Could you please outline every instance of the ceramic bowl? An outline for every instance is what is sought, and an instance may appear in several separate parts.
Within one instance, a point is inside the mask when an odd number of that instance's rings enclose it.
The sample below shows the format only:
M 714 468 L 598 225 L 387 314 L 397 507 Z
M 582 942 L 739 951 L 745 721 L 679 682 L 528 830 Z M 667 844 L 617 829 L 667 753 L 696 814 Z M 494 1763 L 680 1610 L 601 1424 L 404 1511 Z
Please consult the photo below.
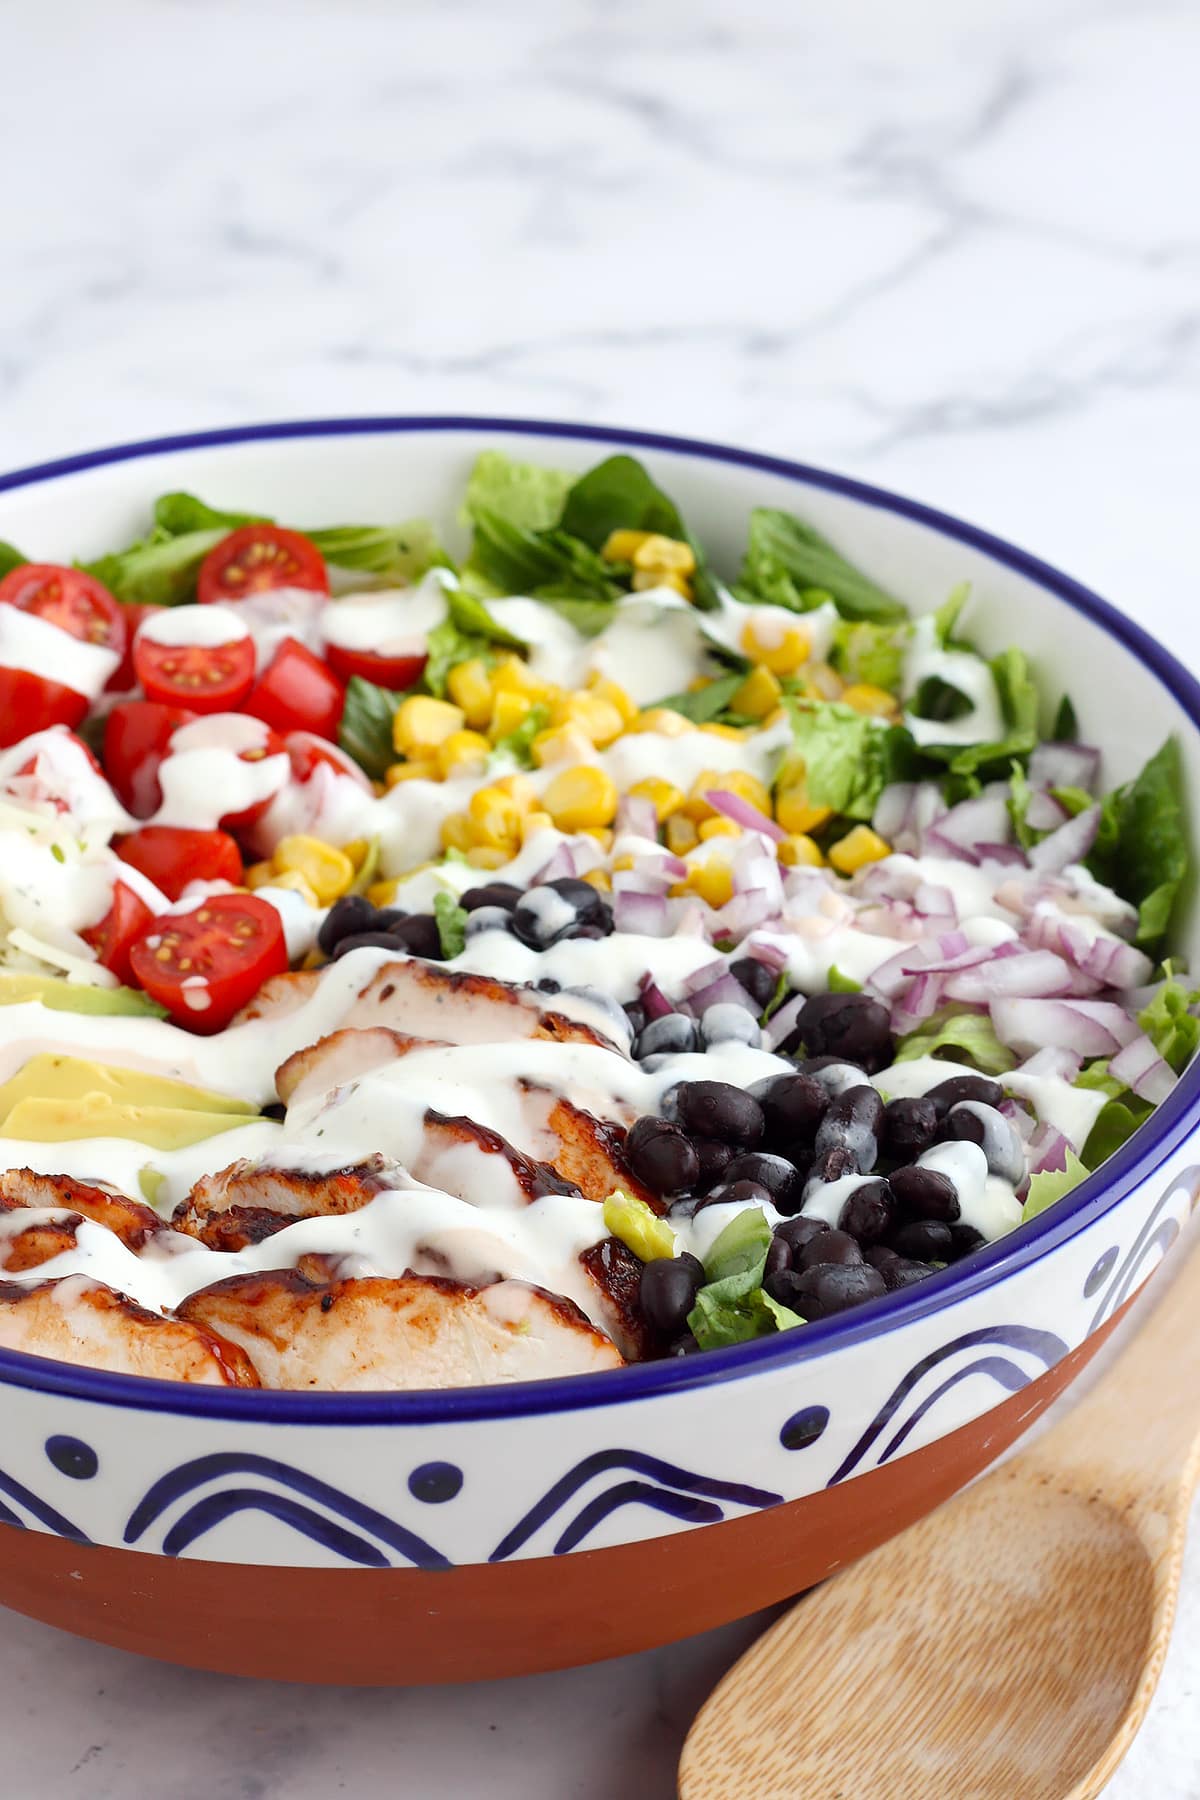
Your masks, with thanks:
M 845 1316 L 777 1337 L 691 1359 L 529 1385 L 376 1396 L 216 1390 L 123 1377 L 0 1352 L 0 1602 L 83 1635 L 180 1663 L 257 1676 L 378 1684 L 504 1676 L 634 1651 L 722 1623 L 809 1586 L 927 1512 L 998 1456 L 1076 1375 L 1179 1234 L 1200 1182 L 1198 1067 L 1123 1150 L 1057 1208 L 960 1267 Z M 618 448 L 642 456 L 726 569 L 735 565 L 750 507 L 762 503 L 797 510 L 920 611 L 936 605 L 963 579 L 975 586 L 977 637 L 992 651 L 1017 641 L 1032 654 L 1051 703 L 1069 687 L 1086 738 L 1104 745 L 1108 780 L 1129 776 L 1170 731 L 1178 737 L 1194 794 L 1200 794 L 1200 688 L 1132 622 L 1049 567 L 969 526 L 889 494 L 782 460 L 663 436 L 505 420 L 404 418 L 288 424 L 200 434 L 92 453 L 0 478 L 0 535 L 48 558 L 94 555 L 139 533 L 156 493 L 186 487 L 221 505 L 272 512 L 297 523 L 432 515 L 451 525 L 472 458 L 487 445 L 577 469 Z

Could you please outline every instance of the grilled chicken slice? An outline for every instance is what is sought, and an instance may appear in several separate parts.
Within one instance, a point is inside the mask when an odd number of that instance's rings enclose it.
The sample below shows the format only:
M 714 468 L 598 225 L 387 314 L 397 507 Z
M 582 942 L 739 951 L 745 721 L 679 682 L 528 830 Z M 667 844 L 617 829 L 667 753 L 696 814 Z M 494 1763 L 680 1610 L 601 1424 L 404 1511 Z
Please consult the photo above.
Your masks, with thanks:
M 382 1155 L 371 1155 L 354 1165 L 321 1174 L 259 1166 L 247 1161 L 236 1162 L 213 1175 L 199 1179 L 172 1218 L 172 1228 L 198 1239 L 212 1250 L 237 1251 L 260 1242 L 297 1220 L 357 1212 L 384 1189 L 410 1185 L 407 1173 Z
M 162 1222 L 149 1206 L 129 1198 L 114 1188 L 94 1183 L 86 1183 L 65 1175 L 44 1175 L 24 1167 L 0 1173 L 0 1214 L 28 1208 L 59 1208 L 104 1226 L 115 1234 L 126 1247 L 135 1253 L 141 1249 L 149 1236 L 161 1228 Z
M 384 1027 L 342 1028 L 289 1056 L 276 1071 L 275 1082 L 280 1100 L 288 1106 L 326 1095 L 334 1089 L 387 1066 L 413 1050 L 444 1046 L 443 1042 L 416 1037 Z
M 191 1296 L 180 1309 L 180 1318 L 205 1327 L 240 1347 L 254 1365 L 263 1387 L 298 1389 L 415 1389 L 498 1383 L 621 1367 L 620 1352 L 572 1303 L 512 1279 L 482 1289 L 441 1277 L 365 1278 L 316 1283 L 296 1270 L 234 1276 Z
M 344 1027 L 383 1027 L 432 1040 L 459 1044 L 503 1042 L 529 1037 L 597 1045 L 615 1051 L 617 1047 L 611 1037 L 586 1023 L 542 1006 L 545 996 L 535 990 L 414 958 L 386 963 L 350 1003 L 341 1022 Z M 234 1024 L 285 1016 L 311 997 L 321 979 L 320 970 L 273 976 L 235 1019 Z
M 255 1387 L 260 1385 L 252 1364 L 243 1351 L 203 1323 L 163 1318 L 110 1289 L 79 1275 L 29 1286 L 0 1281 L 0 1347 L 118 1373 L 217 1386 Z
M 661 1354 L 661 1346 L 650 1330 L 640 1307 L 639 1294 L 643 1264 L 620 1239 L 608 1237 L 581 1253 L 579 1260 L 594 1284 L 598 1295 L 598 1305 L 594 1310 L 627 1361 L 642 1361 Z

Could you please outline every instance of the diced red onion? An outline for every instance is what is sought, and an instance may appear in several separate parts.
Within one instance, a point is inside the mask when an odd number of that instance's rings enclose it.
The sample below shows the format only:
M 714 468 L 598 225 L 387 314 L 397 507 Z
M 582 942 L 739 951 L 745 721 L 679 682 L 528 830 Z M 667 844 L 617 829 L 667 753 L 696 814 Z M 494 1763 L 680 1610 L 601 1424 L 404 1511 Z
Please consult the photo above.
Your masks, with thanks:
M 1024 1143 L 1028 1143 L 1032 1138 L 1036 1129 L 1036 1121 L 1026 1107 L 1010 1097 L 1006 1097 L 1001 1103 L 998 1110 L 1011 1123 Z
M 743 797 L 723 789 L 706 790 L 704 798 L 714 810 L 746 829 L 763 833 L 777 842 L 782 841 L 787 835 L 783 828 Z
M 670 1001 L 654 981 L 648 971 L 639 981 L 639 999 L 646 1012 L 648 1019 L 656 1019 L 672 1013 L 675 1009 Z
M 985 793 L 974 799 L 962 802 L 940 817 L 935 828 L 938 841 L 953 844 L 961 851 L 976 853 L 980 844 L 998 844 L 1007 842 L 1010 835 L 1010 819 L 1006 796 L 1001 793 Z
M 1055 830 L 1066 822 L 1070 815 L 1048 792 L 1035 790 L 1031 795 L 1025 812 L 1025 822 L 1031 829 L 1039 831 L 1050 831 Z
M 945 980 L 944 974 L 923 972 L 916 976 L 903 996 L 893 1004 L 891 1016 L 892 1030 L 897 1035 L 904 1035 L 916 1029 L 937 1011 L 942 1002 Z
M 1147 982 L 1154 969 L 1151 960 L 1135 947 L 1103 930 L 1093 933 L 1081 917 L 1074 918 L 1043 901 L 1033 909 L 1025 929 L 1025 939 L 1034 947 L 1052 950 L 1071 962 L 1084 974 L 1101 985 L 1124 989 L 1135 988 Z
M 778 918 L 779 899 L 761 889 L 750 889 L 735 893 L 715 914 L 713 922 L 713 936 L 718 939 L 732 937 L 739 940 L 755 928 Z
M 710 939 L 711 912 L 703 902 L 688 898 L 677 903 L 678 909 L 674 918 L 672 935 L 696 937 Z
M 703 987 L 690 993 L 686 1009 L 699 1018 L 709 1006 L 720 1003 L 736 1004 L 757 1015 L 757 1009 L 751 995 L 723 964 L 721 975 Z
M 1067 1164 L 1067 1154 L 1074 1147 L 1061 1131 L 1048 1124 L 1042 1124 L 1026 1146 L 1031 1173 L 1065 1170 Z
M 1061 742 L 1047 742 L 1038 746 L 1031 755 L 1028 768 L 1028 779 L 1033 787 L 1056 788 L 1076 787 L 1091 791 L 1099 771 L 1100 753 L 1098 749 L 1084 744 Z
M 919 850 L 921 835 L 947 810 L 938 786 L 932 782 L 890 784 L 881 794 L 872 819 L 873 828 L 898 850 L 905 852 Z
M 923 882 L 918 885 L 912 896 L 912 904 L 915 911 L 933 923 L 943 919 L 955 925 L 958 918 L 957 908 L 951 891 L 944 886 Z
M 788 951 L 782 944 L 765 939 L 752 936 L 744 941 L 740 947 L 742 953 L 751 957 L 760 962 L 777 974 L 786 967 L 788 960 Z
M 1057 1078 L 1072 1083 L 1082 1067 L 1082 1057 L 1065 1048 L 1048 1046 L 1042 1048 L 1020 1065 L 1016 1073 L 1037 1078 Z
M 994 956 L 981 967 L 964 968 L 948 978 L 945 988 L 946 998 L 971 1003 L 983 1003 L 1006 996 L 1044 997 L 1070 993 L 1075 970 L 1062 958 L 1044 949 L 1004 956 Z
M 576 877 L 579 873 L 575 857 L 568 843 L 562 841 L 555 849 L 547 863 L 538 873 L 536 879 L 538 883 L 546 883 L 553 880 Z
M 1123 1082 L 1140 1098 L 1157 1105 L 1168 1097 L 1177 1083 L 1178 1077 L 1161 1056 L 1151 1039 L 1143 1034 L 1133 1039 L 1109 1062 L 1109 1073 L 1116 1079 Z
M 668 905 L 665 896 L 631 889 L 616 888 L 613 895 L 613 921 L 616 931 L 655 937 L 669 936 L 670 925 Z
M 1028 868 L 1028 858 L 1019 845 L 1004 843 L 982 843 L 977 848 L 976 855 L 981 863 Z
M 766 1027 L 767 1048 L 775 1049 L 789 1037 L 795 1028 L 800 1013 L 809 996 L 797 993 L 773 1014 Z
M 1071 864 L 1081 862 L 1092 848 L 1098 832 L 1100 819 L 1100 806 L 1092 806 L 1075 816 L 1031 849 L 1028 854 L 1031 867 L 1041 872 L 1059 872 Z
M 1111 1002 L 1071 999 L 1006 997 L 991 1001 L 989 1009 L 995 1031 L 1004 1044 L 1026 1056 L 1045 1046 L 1069 1048 L 1087 1057 L 1110 1055 L 1138 1036 L 1138 1027 L 1123 1008 Z
M 653 801 L 644 797 L 625 794 L 619 801 L 614 828 L 618 835 L 627 834 L 651 840 L 657 838 L 658 828 L 657 812 Z

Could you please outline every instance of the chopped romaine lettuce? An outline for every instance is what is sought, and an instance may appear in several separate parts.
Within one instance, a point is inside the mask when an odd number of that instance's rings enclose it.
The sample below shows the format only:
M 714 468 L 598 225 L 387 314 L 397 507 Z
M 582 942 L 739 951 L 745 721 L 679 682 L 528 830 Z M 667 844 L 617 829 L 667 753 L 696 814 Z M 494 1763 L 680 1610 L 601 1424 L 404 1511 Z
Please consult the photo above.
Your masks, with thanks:
M 908 625 L 877 624 L 866 621 L 839 620 L 835 628 L 830 661 L 848 682 L 869 684 L 894 693 L 900 688 L 904 656 L 909 630 Z
M 13 569 L 26 564 L 29 560 L 14 545 L 0 539 L 0 578 L 6 575 Z
M 895 1060 L 901 1062 L 927 1056 L 947 1055 L 953 1060 L 970 1062 L 986 1074 L 998 1076 L 1016 1067 L 1017 1058 L 998 1038 L 988 1016 L 949 1007 L 937 1012 L 918 1030 L 899 1039 Z
M 397 760 L 392 733 L 395 713 L 406 693 L 389 691 L 360 677 L 353 677 L 348 684 L 344 709 L 338 735 L 339 746 L 356 760 L 371 779 L 382 779 L 387 768 Z
M 1140 909 L 1136 942 L 1143 948 L 1156 949 L 1165 935 L 1178 893 L 1189 866 L 1189 851 L 1182 795 L 1182 776 L 1178 745 L 1169 738 L 1133 781 L 1109 794 L 1102 803 L 1099 832 L 1086 866 L 1100 880 Z
M 454 894 L 447 891 L 441 891 L 434 895 L 433 906 L 434 916 L 438 931 L 441 951 L 444 958 L 456 957 L 463 950 L 465 943 L 465 927 L 469 915 L 458 902 Z
M 464 517 L 473 523 L 481 511 L 496 513 L 521 530 L 540 531 L 558 525 L 573 479 L 571 475 L 539 464 L 516 460 L 497 450 L 486 450 L 477 457 L 469 478 L 463 504 Z
M 1055 1204 L 1088 1176 L 1089 1169 L 1068 1147 L 1064 1169 L 1058 1170 L 1046 1170 L 1032 1176 L 1022 1211 L 1022 1221 L 1027 1222 Z
M 1200 1019 L 1190 1009 L 1200 1002 L 1200 991 L 1191 989 L 1178 980 L 1168 979 L 1137 1017 L 1143 1031 L 1149 1036 L 1162 1057 L 1176 1073 L 1180 1073 L 1190 1060 L 1200 1042 Z
M 653 703 L 655 708 L 668 708 L 699 724 L 715 721 L 728 710 L 732 697 L 742 685 L 744 677 L 740 671 L 727 676 L 715 678 L 704 687 L 663 698 Z
M 738 598 L 789 606 L 792 610 L 807 611 L 831 596 L 843 618 L 881 622 L 906 620 L 906 607 L 848 562 L 823 536 L 795 516 L 777 509 L 757 508 L 751 514 L 747 550 L 738 585 Z
M 535 737 L 548 726 L 550 719 L 549 709 L 543 705 L 533 705 L 515 730 L 494 742 L 493 751 L 498 756 L 509 756 L 524 767 L 531 767 L 533 763 L 532 744 Z
M 934 614 L 936 637 L 942 649 L 965 647 L 954 638 L 955 627 L 970 598 L 970 583 L 964 582 L 956 586 L 941 607 Z
M 828 808 L 847 819 L 870 820 L 881 791 L 891 777 L 886 744 L 893 729 L 880 719 L 864 715 L 842 704 L 789 696 L 787 704 L 792 724 L 792 750 L 779 770 L 779 779 L 785 782 L 802 768 L 810 805 Z
M 600 552 L 613 531 L 620 529 L 642 530 L 682 541 L 686 535 L 683 521 L 673 502 L 657 487 L 642 464 L 631 456 L 620 454 L 605 459 L 578 479 L 567 493 L 560 517 L 554 523 Z

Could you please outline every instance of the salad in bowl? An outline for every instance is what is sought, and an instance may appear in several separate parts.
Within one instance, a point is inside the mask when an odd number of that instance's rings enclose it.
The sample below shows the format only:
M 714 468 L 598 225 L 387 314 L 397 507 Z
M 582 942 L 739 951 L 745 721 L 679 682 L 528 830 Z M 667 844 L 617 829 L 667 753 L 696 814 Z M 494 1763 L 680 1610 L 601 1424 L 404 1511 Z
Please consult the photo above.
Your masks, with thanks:
M 935 1277 L 1054 1205 L 1128 1139 L 1172 1091 L 1200 1036 L 1194 992 L 1171 931 L 1189 864 L 1176 744 L 1169 735 L 1133 779 L 1109 783 L 1100 750 L 1079 738 L 1067 680 L 1012 648 L 983 655 L 966 585 L 918 617 L 801 516 L 766 505 L 751 512 L 742 556 L 726 563 L 632 455 L 611 454 L 580 476 L 491 449 L 477 457 L 457 518 L 311 528 L 173 491 L 150 503 L 139 540 L 79 566 L 40 561 L 37 543 L 0 547 L 0 1349 L 189 1383 L 285 1389 L 453 1388 L 611 1369 L 790 1333 Z

